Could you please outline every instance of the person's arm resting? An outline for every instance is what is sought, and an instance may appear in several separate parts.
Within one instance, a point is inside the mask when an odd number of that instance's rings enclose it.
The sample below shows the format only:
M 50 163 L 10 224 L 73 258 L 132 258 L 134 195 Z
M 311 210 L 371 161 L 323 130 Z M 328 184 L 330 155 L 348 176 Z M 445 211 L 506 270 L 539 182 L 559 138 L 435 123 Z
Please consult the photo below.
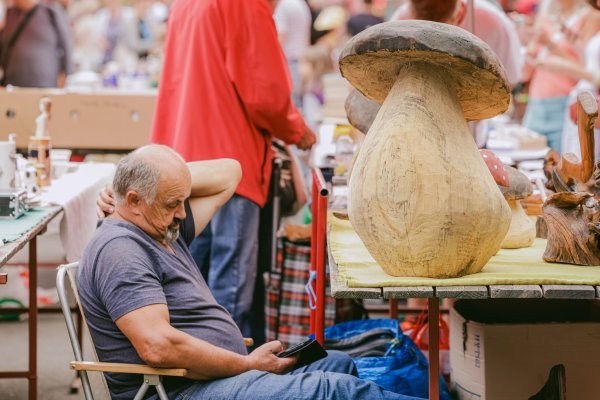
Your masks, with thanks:
M 211 160 L 192 162 L 187 163 L 192 177 L 192 183 L 191 194 L 189 200 L 190 207 L 194 218 L 195 234 L 197 237 L 206 226 L 217 210 L 231 198 L 237 187 L 242 175 L 241 167 L 238 161 L 231 159 L 219 159 L 215 160 Z
M 163 304 L 155 304 L 136 309 L 116 320 L 117 326 L 127 337 L 133 345 L 140 357 L 150 366 L 164 368 L 183 368 L 188 370 L 188 378 L 199 380 L 207 380 L 238 375 L 251 370 L 260 370 L 280 374 L 288 372 L 297 361 L 297 357 L 285 358 L 280 358 L 275 355 L 283 350 L 281 343 L 277 341 L 267 343 L 261 346 L 249 355 L 245 356 L 220 348 L 200 339 L 195 338 L 170 326 L 167 306 Z
M 207 342 L 195 338 L 172 327 L 169 322 L 169 316 L 167 306 L 163 304 L 156 304 L 140 308 L 131 312 L 116 320 L 116 324 L 132 343 L 140 357 L 150 366 L 168 368 L 184 368 L 189 370 L 188 378 L 202 380 L 212 379 L 237 375 L 250 370 L 247 357 L 212 345 Z

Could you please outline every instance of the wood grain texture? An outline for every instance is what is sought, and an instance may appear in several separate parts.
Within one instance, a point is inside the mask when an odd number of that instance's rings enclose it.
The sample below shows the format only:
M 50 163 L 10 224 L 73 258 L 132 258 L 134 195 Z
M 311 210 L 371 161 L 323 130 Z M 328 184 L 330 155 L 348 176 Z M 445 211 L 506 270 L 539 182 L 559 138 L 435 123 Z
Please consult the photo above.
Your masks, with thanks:
M 563 156 L 556 167 L 556 171 L 562 180 L 569 186 L 585 184 L 589 181 L 592 176 L 594 165 L 594 124 L 598 114 L 596 99 L 591 93 L 587 92 L 579 93 L 577 104 L 578 138 L 579 137 L 581 161 L 572 153 L 568 153 Z
M 553 262 L 583 265 L 600 265 L 600 214 L 597 204 L 590 193 L 579 192 L 562 192 L 551 195 L 543 206 L 544 219 L 548 229 L 548 237 L 547 246 L 543 255 L 543 259 L 548 262 Z
M 440 278 L 457 277 L 478 272 L 498 250 L 510 224 L 510 209 L 484 163 L 474 142 L 452 84 L 443 70 L 424 63 L 413 63 L 402 68 L 397 81 L 378 114 L 361 148 L 349 182 L 349 216 L 355 230 L 373 257 L 386 273 L 395 276 L 415 276 Z
M 435 296 L 441 298 L 450 298 L 473 299 L 483 299 L 488 298 L 488 288 L 485 286 L 455 286 L 443 287 L 437 286 L 439 287 L 435 287 Z
M 91 362 L 82 361 L 82 362 L 74 361 L 70 363 L 70 368 L 77 371 L 83 370 L 88 371 L 110 372 L 125 373 L 150 375 L 171 376 L 175 376 L 182 377 L 186 376 L 188 371 L 185 369 L 167 369 L 150 367 L 146 365 L 117 363 Z
M 426 286 L 424 287 L 383 287 L 383 297 L 386 299 L 392 299 L 415 298 L 425 298 L 434 297 L 435 292 L 433 287 Z
M 596 297 L 596 290 L 594 286 L 580 285 L 542 285 L 542 289 L 544 293 L 544 298 L 553 299 L 592 299 Z
M 543 215 L 539 215 L 536 221 L 536 237 L 546 239 L 548 234 L 547 229 L 547 225 L 543 217 Z
M 490 298 L 543 298 L 543 291 L 540 285 L 490 285 L 489 290 Z

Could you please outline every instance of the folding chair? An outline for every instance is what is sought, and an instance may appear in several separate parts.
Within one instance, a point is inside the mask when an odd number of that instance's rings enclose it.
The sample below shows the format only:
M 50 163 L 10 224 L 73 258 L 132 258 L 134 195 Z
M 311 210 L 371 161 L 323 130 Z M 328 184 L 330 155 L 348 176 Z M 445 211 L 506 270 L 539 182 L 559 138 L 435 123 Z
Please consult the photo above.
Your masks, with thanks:
M 139 400 L 143 398 L 150 386 L 155 386 L 158 395 L 161 400 L 169 400 L 161 381 L 161 376 L 174 376 L 183 377 L 187 375 L 187 369 L 171 369 L 155 368 L 145 365 L 118 363 L 110 363 L 98 362 L 95 347 L 93 351 L 95 361 L 84 361 L 73 318 L 67 296 L 65 285 L 65 275 L 67 275 L 83 320 L 85 327 L 87 323 L 79 299 L 76 279 L 78 263 L 59 266 L 56 283 L 58 293 L 69 336 L 76 361 L 70 363 L 71 369 L 76 370 L 80 377 L 86 400 L 94 400 L 88 376 L 86 371 L 127 373 L 144 375 L 143 382 L 134 399 Z M 102 379 L 105 392 L 101 398 L 110 398 L 108 388 L 103 373 Z

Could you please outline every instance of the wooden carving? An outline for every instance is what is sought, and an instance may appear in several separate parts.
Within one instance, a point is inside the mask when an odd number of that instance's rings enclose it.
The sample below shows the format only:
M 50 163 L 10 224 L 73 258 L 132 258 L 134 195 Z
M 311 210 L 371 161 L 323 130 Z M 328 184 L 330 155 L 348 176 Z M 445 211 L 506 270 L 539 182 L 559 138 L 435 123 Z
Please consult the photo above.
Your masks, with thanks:
M 547 233 L 548 243 L 542 259 L 548 262 L 567 263 L 581 265 L 600 265 L 600 214 L 598 204 L 590 193 L 576 192 L 564 192 L 554 194 L 547 200 L 543 207 L 544 217 L 547 227 Z
M 397 21 L 376 25 L 362 32 L 349 41 L 340 57 L 340 71 L 362 94 L 383 105 L 369 129 L 349 181 L 349 216 L 355 230 L 373 257 L 388 274 L 397 276 L 454 277 L 479 272 L 500 247 L 510 224 L 510 209 L 480 156 L 466 120 L 489 118 L 506 110 L 509 99 L 508 87 L 501 64 L 488 46 L 471 34 L 454 26 L 426 21 Z

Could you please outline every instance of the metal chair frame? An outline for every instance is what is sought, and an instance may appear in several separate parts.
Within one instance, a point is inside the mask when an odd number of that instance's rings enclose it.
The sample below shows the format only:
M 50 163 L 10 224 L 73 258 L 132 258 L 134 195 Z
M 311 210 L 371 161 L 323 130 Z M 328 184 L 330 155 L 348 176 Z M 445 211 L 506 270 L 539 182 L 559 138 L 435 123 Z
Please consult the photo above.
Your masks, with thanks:
M 81 313 L 84 326 L 88 326 L 81 306 L 76 281 L 78 262 L 59 266 L 56 281 L 56 285 L 61 306 L 67 327 L 69 337 L 75 358 L 70 364 L 71 369 L 76 370 L 80 378 L 86 400 L 94 399 L 87 371 L 106 372 L 118 372 L 140 374 L 144 376 L 142 384 L 135 396 L 134 400 L 142 400 L 150 387 L 154 386 L 160 400 L 168 400 L 167 394 L 162 384 L 162 376 L 178 376 L 182 377 L 187 375 L 187 369 L 169 369 L 155 368 L 145 365 L 118 363 L 109 363 L 84 361 L 81 348 L 66 291 L 65 277 L 68 277 L 77 304 Z M 109 393 L 103 373 L 102 378 L 106 392 Z M 94 348 L 94 358 L 98 359 Z

